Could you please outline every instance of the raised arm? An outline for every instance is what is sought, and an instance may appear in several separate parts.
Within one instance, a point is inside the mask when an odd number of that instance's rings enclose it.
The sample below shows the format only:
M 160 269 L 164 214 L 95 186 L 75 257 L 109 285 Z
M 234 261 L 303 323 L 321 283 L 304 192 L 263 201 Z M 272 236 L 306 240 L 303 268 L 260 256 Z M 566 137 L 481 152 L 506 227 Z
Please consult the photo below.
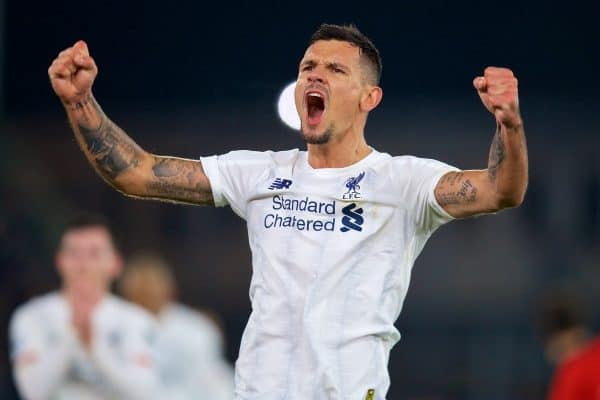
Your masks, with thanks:
M 138 145 L 120 128 L 106 116 L 92 95 L 91 88 L 98 71 L 95 62 L 89 54 L 87 46 L 82 40 L 73 46 L 61 52 L 51 65 L 48 72 L 53 89 L 64 105 L 77 141 L 88 160 L 104 180 L 116 189 L 129 196 L 181 203 L 206 205 L 213 204 L 210 184 L 199 161 L 180 158 L 159 156 L 146 152 Z
M 455 217 L 462 218 L 480 214 L 491 213 L 510 207 L 520 206 L 524 198 L 528 182 L 528 158 L 523 123 L 519 112 L 517 80 L 508 68 L 487 67 L 483 77 L 474 78 L 474 85 L 485 107 L 495 116 L 497 127 L 490 149 L 487 169 L 450 172 L 441 178 L 435 189 L 435 195 L 438 202 L 446 211 Z

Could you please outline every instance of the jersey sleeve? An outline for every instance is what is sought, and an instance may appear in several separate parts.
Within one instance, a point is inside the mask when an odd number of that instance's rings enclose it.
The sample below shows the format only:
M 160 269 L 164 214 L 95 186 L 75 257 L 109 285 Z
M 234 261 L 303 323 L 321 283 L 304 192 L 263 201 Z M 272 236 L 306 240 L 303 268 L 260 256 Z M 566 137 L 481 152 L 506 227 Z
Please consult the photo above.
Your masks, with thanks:
M 215 205 L 219 207 L 229 205 L 241 217 L 246 219 L 246 204 L 256 184 L 263 175 L 268 174 L 268 168 L 273 163 L 272 152 L 243 151 L 234 151 L 227 154 L 200 158 L 204 171 L 208 178 L 210 183 Z
M 413 215 L 417 229 L 426 234 L 430 234 L 442 225 L 454 219 L 437 201 L 435 195 L 435 189 L 441 177 L 447 173 L 453 171 L 460 171 L 457 168 L 436 160 L 413 157 L 398 157 L 396 161 L 394 175 L 396 176 L 396 180 L 400 185 L 399 189 L 401 205 L 405 206 L 409 212 Z
M 119 398 L 131 400 L 154 399 L 160 386 L 155 347 L 156 327 L 153 318 L 142 311 L 132 308 L 125 314 L 118 312 L 112 307 L 103 305 L 94 313 L 93 322 L 94 338 L 91 349 L 91 356 L 106 381 L 111 387 L 111 391 L 117 394 Z
M 67 335 L 59 332 L 49 332 L 29 310 L 25 309 L 16 311 L 11 320 L 9 329 L 10 333 L 11 360 L 15 382 L 21 397 L 26 400 L 50 399 L 66 382 L 71 359 L 70 349 L 73 342 Z

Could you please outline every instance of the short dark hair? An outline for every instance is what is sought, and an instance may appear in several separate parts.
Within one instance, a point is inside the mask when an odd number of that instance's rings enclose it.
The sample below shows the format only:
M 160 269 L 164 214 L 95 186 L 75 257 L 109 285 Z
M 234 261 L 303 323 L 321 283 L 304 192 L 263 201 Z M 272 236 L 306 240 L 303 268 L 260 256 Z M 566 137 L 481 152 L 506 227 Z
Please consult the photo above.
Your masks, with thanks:
M 99 227 L 105 229 L 108 233 L 112 241 L 114 247 L 118 249 L 118 240 L 114 228 L 108 219 L 102 215 L 89 212 L 83 212 L 76 214 L 63 226 L 62 236 L 70 232 L 86 228 Z
M 381 79 L 382 67 L 382 63 L 379 51 L 368 37 L 358 30 L 355 25 L 346 25 L 322 24 L 313 34 L 310 39 L 309 46 L 318 41 L 338 40 L 350 43 L 359 48 L 360 55 L 366 63 L 372 73 L 371 79 L 372 83 L 378 85 Z
M 578 299 L 572 294 L 568 292 L 560 290 L 551 292 L 542 302 L 540 312 L 538 316 L 538 325 L 539 333 L 544 342 L 551 340 L 553 336 L 572 329 L 585 326 L 584 310 Z

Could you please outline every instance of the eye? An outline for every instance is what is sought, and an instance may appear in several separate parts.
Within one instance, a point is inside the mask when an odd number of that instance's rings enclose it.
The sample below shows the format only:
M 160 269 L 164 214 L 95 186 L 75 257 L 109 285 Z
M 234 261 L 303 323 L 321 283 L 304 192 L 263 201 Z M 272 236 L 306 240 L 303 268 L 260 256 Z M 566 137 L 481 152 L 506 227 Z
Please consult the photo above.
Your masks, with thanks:
M 302 70 L 300 71 L 309 71 L 313 69 L 313 66 L 311 65 L 306 65 L 300 69 Z

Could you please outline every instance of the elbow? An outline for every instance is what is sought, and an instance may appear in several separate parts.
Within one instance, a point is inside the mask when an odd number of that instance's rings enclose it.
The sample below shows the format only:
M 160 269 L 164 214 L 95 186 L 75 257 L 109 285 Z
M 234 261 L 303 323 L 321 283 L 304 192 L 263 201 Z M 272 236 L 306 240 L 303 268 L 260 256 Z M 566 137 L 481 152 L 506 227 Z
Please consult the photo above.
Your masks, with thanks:
M 136 183 L 131 178 L 124 179 L 121 177 L 115 177 L 107 176 L 101 172 L 100 174 L 101 178 L 110 186 L 117 191 L 126 196 L 134 196 L 138 189 Z
M 496 204 L 498 210 L 509 208 L 515 208 L 521 206 L 524 201 L 526 192 L 526 187 L 523 190 L 507 192 L 508 193 L 500 193 L 497 195 Z
M 111 186 L 126 197 L 130 197 L 139 198 L 144 197 L 145 194 L 143 177 L 132 174 L 134 176 L 128 176 L 121 179 L 116 179 L 110 182 Z
M 119 171 L 115 173 L 100 173 L 106 182 L 116 190 L 122 194 L 129 197 L 142 197 L 146 193 L 147 177 L 147 173 L 145 172 L 148 168 L 147 156 L 140 157 L 140 161 L 134 165 L 129 165 L 123 168 Z

